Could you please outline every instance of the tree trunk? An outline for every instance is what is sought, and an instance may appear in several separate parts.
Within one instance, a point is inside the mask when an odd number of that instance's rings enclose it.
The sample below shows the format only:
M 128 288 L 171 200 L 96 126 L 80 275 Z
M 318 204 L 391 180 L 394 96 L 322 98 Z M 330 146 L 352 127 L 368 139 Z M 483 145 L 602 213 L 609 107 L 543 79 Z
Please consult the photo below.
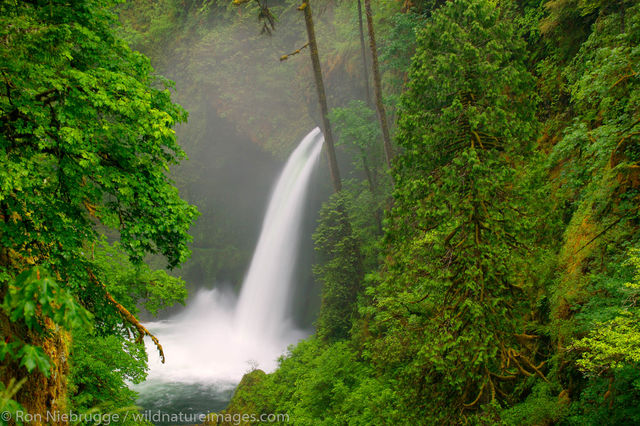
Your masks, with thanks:
M 372 106 L 369 82 L 368 64 L 367 63 L 365 43 L 363 26 L 362 11 L 361 0 L 358 0 L 357 4 L 358 10 L 359 33 L 360 37 L 361 53 L 363 64 L 363 77 L 365 86 L 366 96 L 366 101 L 368 106 Z
M 364 0 L 368 30 L 372 60 L 372 65 L 374 88 L 374 92 L 376 108 L 382 132 L 386 160 L 388 166 L 391 166 L 391 162 L 393 157 L 393 152 L 390 137 L 386 114 L 382 101 L 381 79 L 379 69 L 376 43 L 373 25 L 373 18 L 370 0 Z
M 30 373 L 10 357 L 6 357 L 0 365 L 0 381 L 6 388 L 14 380 L 13 385 L 22 382 L 15 395 L 8 397 L 20 403 L 26 414 L 34 415 L 29 424 L 35 426 L 46 425 L 47 413 L 65 412 L 67 396 L 67 379 L 69 368 L 67 360 L 71 338 L 70 333 L 57 327 L 50 318 L 44 318 L 45 333 L 41 334 L 29 331 L 24 324 L 11 321 L 4 311 L 0 308 L 0 337 L 6 342 L 22 341 L 28 344 L 41 347 L 52 362 L 49 377 L 36 370 Z M 0 245 L 0 269 L 14 273 L 24 270 L 28 265 L 17 263 L 10 247 Z M 7 205 L 3 201 L 0 205 L 0 220 L 4 221 L 6 226 L 11 214 Z M 8 289 L 8 280 L 4 279 L 0 283 L 0 301 L 4 300 Z M 0 424 L 16 424 L 15 421 L 0 422 Z M 56 424 L 67 425 L 67 421 Z
M 66 360 L 68 356 L 68 348 L 71 338 L 69 333 L 63 330 L 58 330 L 50 319 L 45 319 L 45 326 L 48 335 L 44 337 L 27 331 L 22 327 L 11 322 L 5 314 L 0 312 L 0 336 L 8 341 L 21 340 L 33 345 L 41 347 L 49 357 L 51 362 L 51 368 L 49 377 L 44 376 L 40 371 L 36 370 L 30 373 L 23 367 L 18 365 L 16 361 L 5 359 L 0 368 L 0 381 L 6 386 L 14 379 L 18 382 L 22 379 L 27 379 L 21 385 L 18 391 L 12 398 L 23 406 L 24 413 L 34 416 L 28 425 L 36 426 L 51 424 L 47 420 L 47 414 L 56 416 L 56 413 L 65 413 L 65 405 L 69 367 Z M 69 423 L 65 421 L 60 421 L 55 424 L 65 425 Z
M 325 90 L 322 75 L 312 15 L 309 0 L 306 0 L 299 8 L 304 11 L 305 21 L 308 36 L 309 46 L 316 87 L 321 110 L 323 130 L 327 155 L 330 171 L 332 181 L 335 192 L 341 191 L 341 181 L 335 151 L 335 147 L 330 124 L 328 117 L 328 109 Z

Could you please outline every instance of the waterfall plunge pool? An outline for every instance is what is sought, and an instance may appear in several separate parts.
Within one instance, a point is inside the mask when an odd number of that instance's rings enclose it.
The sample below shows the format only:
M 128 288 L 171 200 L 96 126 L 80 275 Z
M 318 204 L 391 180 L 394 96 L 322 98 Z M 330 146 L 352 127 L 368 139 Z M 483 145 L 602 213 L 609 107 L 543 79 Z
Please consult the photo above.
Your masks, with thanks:
M 278 357 L 284 354 L 288 346 L 306 336 L 310 332 L 297 329 L 292 321 L 291 298 L 294 288 L 294 267 L 298 258 L 302 224 L 309 185 L 322 148 L 323 137 L 319 129 L 315 128 L 300 143 L 290 156 L 274 187 L 254 254 L 238 298 L 233 294 L 219 288 L 199 291 L 189 300 L 186 308 L 180 313 L 164 321 L 151 322 L 144 325 L 162 342 L 167 363 L 161 364 L 155 346 L 146 339 L 150 371 L 146 381 L 133 387 L 139 394 L 138 403 L 144 411 L 153 414 L 181 414 L 191 416 L 219 411 L 227 405 L 237 384 L 245 373 L 257 368 L 270 372 L 276 368 Z

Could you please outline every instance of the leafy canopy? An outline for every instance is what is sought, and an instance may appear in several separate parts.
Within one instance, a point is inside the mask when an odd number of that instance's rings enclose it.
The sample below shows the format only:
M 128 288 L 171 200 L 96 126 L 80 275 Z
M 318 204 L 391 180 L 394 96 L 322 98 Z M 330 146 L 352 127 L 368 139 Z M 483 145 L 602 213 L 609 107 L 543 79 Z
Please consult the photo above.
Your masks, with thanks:
M 4 361 L 2 376 L 15 370 L 5 369 L 7 354 L 29 373 L 36 369 L 49 376 L 51 363 L 41 343 L 58 332 L 88 325 L 92 314 L 97 325 L 118 322 L 124 328 L 134 327 L 135 317 L 125 315 L 121 305 L 109 295 L 106 280 L 110 277 L 96 260 L 94 250 L 107 228 L 115 229 L 123 251 L 138 265 L 147 253 L 158 253 L 166 257 L 169 267 L 174 267 L 188 257 L 189 225 L 198 212 L 182 200 L 168 175 L 169 168 L 185 157 L 177 143 L 172 126 L 186 119 L 185 111 L 171 101 L 168 81 L 154 76 L 148 58 L 131 50 L 114 32 L 115 18 L 112 9 L 116 2 L 111 0 L 41 1 L 8 0 L 0 3 L 0 87 L 0 271 L 1 327 L 4 335 L 0 355 Z M 163 306 L 157 294 L 150 290 L 147 307 L 155 310 Z M 159 279 L 148 271 L 148 280 Z

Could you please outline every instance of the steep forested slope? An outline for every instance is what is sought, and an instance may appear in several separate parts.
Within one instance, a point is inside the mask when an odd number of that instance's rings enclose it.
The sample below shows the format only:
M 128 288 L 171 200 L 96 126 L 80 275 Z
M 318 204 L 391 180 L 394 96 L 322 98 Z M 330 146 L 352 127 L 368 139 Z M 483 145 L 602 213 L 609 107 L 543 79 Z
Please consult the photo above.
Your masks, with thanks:
M 326 204 L 315 243 L 322 257 L 316 271 L 323 286 L 323 303 L 316 336 L 295 346 L 272 375 L 256 376 L 250 387 L 239 389 L 227 412 L 287 412 L 300 424 L 457 424 L 462 422 L 520 424 L 630 424 L 638 421 L 639 362 L 638 329 L 638 214 L 640 110 L 638 86 L 640 4 L 630 1 L 456 1 L 413 4 L 388 19 L 410 26 L 417 36 L 413 39 L 397 29 L 387 33 L 389 46 L 407 38 L 415 48 L 409 72 L 398 107 L 395 141 L 399 153 L 391 169 L 394 186 L 386 205 L 383 236 L 373 231 L 375 205 L 361 194 L 368 182 L 346 188 L 338 197 L 353 202 Z M 359 134 L 379 138 L 339 109 L 334 116 L 340 135 L 357 146 Z M 351 227 L 341 225 L 336 212 L 346 204 Z M 365 256 L 355 256 L 354 235 Z M 353 107 L 345 112 L 362 117 L 362 111 Z M 358 270 L 364 263 L 366 280 Z
M 225 413 L 234 414 L 287 413 L 295 424 L 634 424 L 640 421 L 640 252 L 638 208 L 640 192 L 640 4 L 634 0 L 382 0 L 370 3 L 380 63 L 383 104 L 391 128 L 393 161 L 387 165 L 381 128 L 372 98 L 371 63 L 366 18 L 359 35 L 358 1 L 311 1 L 332 126 L 336 135 L 343 187 L 323 205 L 314 237 L 317 255 L 313 271 L 323 296 L 315 334 L 293 347 L 273 374 L 253 370 L 243 381 Z M 1 409 L 43 411 L 55 404 L 86 412 L 104 401 L 103 412 L 129 408 L 135 396 L 124 384 L 144 379 L 146 354 L 129 331 L 146 334 L 134 317 L 141 302 L 150 313 L 186 296 L 181 281 L 139 263 L 146 253 L 160 252 L 174 265 L 187 257 L 187 227 L 196 212 L 179 198 L 165 170 L 183 157 L 170 126 L 186 118 L 183 110 L 171 102 L 166 80 L 154 78 L 148 59 L 130 50 L 119 36 L 150 57 L 161 73 L 178 80 L 175 97 L 184 103 L 197 125 L 177 129 L 195 160 L 172 175 L 194 200 L 204 193 L 192 179 L 217 165 L 251 156 L 255 164 L 269 163 L 265 150 L 284 156 L 299 137 L 320 121 L 300 1 L 164 0 L 114 3 L 96 0 L 2 2 L 0 182 Z M 214 202 L 232 193 L 221 180 L 203 203 L 205 220 L 195 230 L 198 277 L 237 275 L 250 247 L 250 229 L 237 231 L 254 207 L 249 201 L 222 208 Z M 225 135 L 244 135 L 240 155 L 223 144 L 209 145 L 210 136 L 222 128 Z M 120 244 L 106 244 L 104 226 L 119 230 Z M 254 168 L 254 179 L 266 186 L 271 169 Z M 125 27 L 115 31 L 114 9 Z

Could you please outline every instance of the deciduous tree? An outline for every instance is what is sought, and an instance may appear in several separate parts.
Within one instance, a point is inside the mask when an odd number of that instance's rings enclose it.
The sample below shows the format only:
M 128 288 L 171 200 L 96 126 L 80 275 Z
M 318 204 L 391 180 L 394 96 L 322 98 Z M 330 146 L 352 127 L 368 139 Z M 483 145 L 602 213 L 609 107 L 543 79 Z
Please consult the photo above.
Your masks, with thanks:
M 5 384 L 13 378 L 28 377 L 17 398 L 31 414 L 61 408 L 65 398 L 66 355 L 70 328 L 88 324 L 92 313 L 96 323 L 114 317 L 124 326 L 141 336 L 149 332 L 107 290 L 102 271 L 92 262 L 91 253 L 104 227 L 116 230 L 123 248 L 134 262 L 140 262 L 148 252 L 165 255 L 171 268 L 188 258 L 188 228 L 197 210 L 181 200 L 166 171 L 184 157 L 171 126 L 186 119 L 186 113 L 171 101 L 168 82 L 154 76 L 148 59 L 130 50 L 115 34 L 111 0 L 45 1 L 4 1 L 0 7 L 0 54 L 1 60 L 0 127 L 0 297 L 3 301 L 1 310 L 0 377 Z

